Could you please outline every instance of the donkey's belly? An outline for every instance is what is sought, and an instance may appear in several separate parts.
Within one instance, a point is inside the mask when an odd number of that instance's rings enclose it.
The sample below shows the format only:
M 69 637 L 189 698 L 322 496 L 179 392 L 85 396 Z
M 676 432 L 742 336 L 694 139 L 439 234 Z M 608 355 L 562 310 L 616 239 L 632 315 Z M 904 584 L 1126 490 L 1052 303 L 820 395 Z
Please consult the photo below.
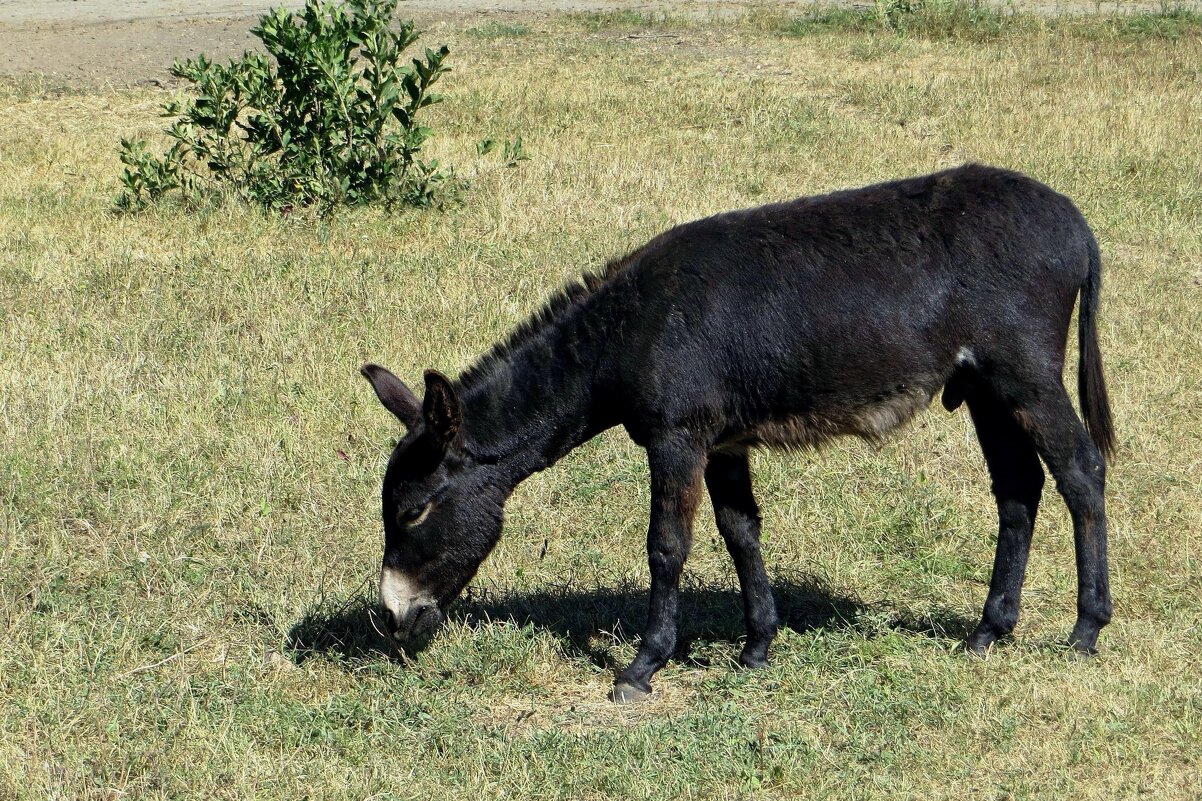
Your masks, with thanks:
M 931 402 L 934 391 L 915 385 L 901 387 L 873 398 L 827 408 L 774 417 L 757 422 L 740 432 L 726 438 L 719 444 L 718 450 L 739 451 L 758 446 L 786 449 L 815 448 L 838 436 L 852 435 L 873 441 L 880 441 L 890 432 L 908 421 Z

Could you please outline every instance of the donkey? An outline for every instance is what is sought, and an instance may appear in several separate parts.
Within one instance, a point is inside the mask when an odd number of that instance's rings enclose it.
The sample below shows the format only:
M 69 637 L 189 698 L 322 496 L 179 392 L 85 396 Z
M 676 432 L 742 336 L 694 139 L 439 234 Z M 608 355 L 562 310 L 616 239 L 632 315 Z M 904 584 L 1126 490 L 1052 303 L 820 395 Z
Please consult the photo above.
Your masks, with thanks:
M 651 580 L 647 626 L 635 658 L 616 678 L 611 698 L 623 703 L 649 695 L 651 679 L 675 651 L 679 582 L 703 483 L 739 579 L 747 634 L 741 665 L 764 666 L 779 621 L 760 549 L 760 518 L 747 461 L 752 447 L 811 448 L 843 434 L 878 440 L 926 407 L 938 390 L 948 411 L 967 405 L 990 473 L 1000 521 L 995 561 L 982 619 L 965 644 L 979 655 L 1014 628 L 1046 463 L 1072 516 L 1078 581 L 1077 618 L 1068 643 L 1079 652 L 1094 653 L 1099 630 L 1111 619 L 1104 503 L 1105 466 L 1115 444 L 1097 337 L 1101 257 L 1091 229 L 1070 200 L 1020 173 L 972 164 L 930 175 L 718 215 L 672 228 L 582 282 L 571 284 L 455 381 L 428 370 L 421 400 L 395 375 L 372 363 L 361 368 L 381 402 L 408 430 L 389 458 L 381 492 L 385 546 L 379 588 L 382 618 L 397 639 L 431 634 L 499 539 L 505 501 L 518 483 L 606 429 L 620 425 L 648 453 L 651 493 L 647 546 Z M 1084 425 L 1061 381 L 1069 324 L 1079 295 L 1079 393 Z

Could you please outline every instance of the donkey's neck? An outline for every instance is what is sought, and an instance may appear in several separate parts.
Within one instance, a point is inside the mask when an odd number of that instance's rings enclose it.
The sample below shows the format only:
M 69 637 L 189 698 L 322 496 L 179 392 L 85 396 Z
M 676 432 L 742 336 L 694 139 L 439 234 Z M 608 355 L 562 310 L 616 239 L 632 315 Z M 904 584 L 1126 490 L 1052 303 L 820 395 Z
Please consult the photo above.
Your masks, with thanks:
M 584 302 L 583 307 L 573 308 L 514 349 L 493 357 L 489 370 L 461 388 L 466 445 L 476 458 L 501 465 L 515 484 L 526 477 L 553 464 L 571 450 L 612 425 L 594 403 L 595 380 L 607 343 L 606 307 L 612 304 Z

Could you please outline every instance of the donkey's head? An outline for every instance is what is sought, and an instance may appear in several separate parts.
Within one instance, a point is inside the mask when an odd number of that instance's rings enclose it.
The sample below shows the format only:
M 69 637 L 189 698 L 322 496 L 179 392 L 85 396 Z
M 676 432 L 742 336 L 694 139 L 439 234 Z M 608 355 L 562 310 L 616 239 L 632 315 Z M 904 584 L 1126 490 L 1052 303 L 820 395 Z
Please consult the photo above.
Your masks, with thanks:
M 430 633 L 441 623 L 448 605 L 461 593 L 501 534 L 502 512 L 506 494 L 492 466 L 475 461 L 464 448 L 461 404 L 449 379 L 433 370 L 425 372 L 426 392 L 420 401 L 399 378 L 380 366 L 369 364 L 361 369 L 385 407 L 403 423 L 408 432 L 392 452 L 383 481 L 382 506 L 385 545 L 379 585 L 381 614 L 390 633 L 401 639 Z

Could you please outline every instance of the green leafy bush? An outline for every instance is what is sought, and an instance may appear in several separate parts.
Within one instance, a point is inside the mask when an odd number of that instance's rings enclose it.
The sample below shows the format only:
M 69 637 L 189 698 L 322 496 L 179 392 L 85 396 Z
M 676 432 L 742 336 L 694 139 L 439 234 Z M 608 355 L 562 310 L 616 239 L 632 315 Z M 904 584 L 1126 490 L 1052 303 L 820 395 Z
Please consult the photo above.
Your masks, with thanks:
M 307 0 L 304 10 L 295 15 L 280 7 L 263 16 L 252 32 L 268 53 L 250 52 L 222 67 L 203 56 L 173 65 L 172 74 L 190 82 L 196 95 L 185 102 L 165 103 L 161 115 L 175 119 L 165 131 L 172 143 L 162 158 L 149 153 L 144 142 L 121 139 L 124 191 L 118 202 L 123 209 L 140 208 L 179 188 L 190 199 L 214 190 L 231 190 L 246 200 L 275 208 L 302 205 L 332 206 L 373 202 L 422 206 L 434 202 L 448 177 L 436 160 L 424 161 L 419 156 L 431 130 L 418 122 L 419 111 L 443 99 L 430 89 L 450 68 L 444 64 L 449 51 L 446 45 L 403 63 L 402 53 L 419 39 L 412 22 L 394 22 L 397 0 L 348 0 L 344 4 Z

